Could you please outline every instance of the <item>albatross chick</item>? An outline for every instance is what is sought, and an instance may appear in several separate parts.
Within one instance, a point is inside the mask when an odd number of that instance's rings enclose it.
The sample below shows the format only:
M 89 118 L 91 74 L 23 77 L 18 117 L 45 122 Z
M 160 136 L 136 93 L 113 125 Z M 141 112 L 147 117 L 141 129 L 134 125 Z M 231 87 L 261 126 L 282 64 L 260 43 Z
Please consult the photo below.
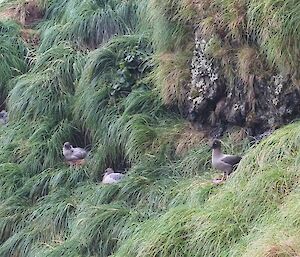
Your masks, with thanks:
M 111 168 L 107 168 L 105 171 L 105 173 L 103 177 L 102 183 L 105 184 L 110 184 L 119 182 L 123 177 L 124 175 L 125 174 L 114 172 L 115 171 Z
M 63 146 L 63 154 L 67 163 L 71 166 L 79 166 L 84 164 L 85 163 L 85 159 L 87 156 L 87 152 L 85 149 L 78 147 L 74 148 L 69 142 L 65 142 Z
M 239 163 L 242 158 L 239 156 L 233 155 L 223 154 L 221 150 L 221 141 L 216 139 L 215 139 L 212 144 L 212 167 L 222 172 L 223 172 L 223 177 L 219 180 L 214 179 L 214 183 L 220 183 L 227 179 L 227 178 L 232 172 L 235 166 Z

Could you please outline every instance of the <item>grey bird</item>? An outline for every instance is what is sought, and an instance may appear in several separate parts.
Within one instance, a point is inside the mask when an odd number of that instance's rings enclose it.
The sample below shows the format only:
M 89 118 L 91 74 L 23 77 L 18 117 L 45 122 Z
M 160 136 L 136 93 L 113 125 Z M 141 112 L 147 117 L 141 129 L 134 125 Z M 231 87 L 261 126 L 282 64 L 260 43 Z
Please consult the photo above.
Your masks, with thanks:
M 0 124 L 4 125 L 7 124 L 8 120 L 8 113 L 4 110 L 3 109 L 0 113 Z
M 80 165 L 84 163 L 84 160 L 87 156 L 88 152 L 84 149 L 79 147 L 75 147 L 75 149 L 69 142 L 65 142 L 63 146 L 63 154 L 64 156 L 66 161 L 71 165 Z
M 216 139 L 215 139 L 212 144 L 211 149 L 212 147 L 212 167 L 222 172 L 223 172 L 223 176 L 221 180 L 216 183 L 218 183 L 222 182 L 227 179 L 227 178 L 232 172 L 235 166 L 239 163 L 242 158 L 239 156 L 233 155 L 223 154 L 221 150 L 221 141 Z
M 107 184 L 118 183 L 124 176 L 124 174 L 116 172 L 111 168 L 107 168 L 105 171 L 105 173 L 103 177 L 102 182 L 103 184 Z

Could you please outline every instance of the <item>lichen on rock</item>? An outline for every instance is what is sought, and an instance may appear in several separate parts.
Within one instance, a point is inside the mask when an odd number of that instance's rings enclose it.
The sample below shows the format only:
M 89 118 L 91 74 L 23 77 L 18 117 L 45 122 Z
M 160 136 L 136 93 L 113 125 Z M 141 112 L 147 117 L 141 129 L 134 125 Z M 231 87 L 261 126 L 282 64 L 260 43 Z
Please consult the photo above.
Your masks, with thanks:
M 208 42 L 201 37 L 200 29 L 198 29 L 195 34 L 195 47 L 191 65 L 191 84 L 190 92 L 188 97 L 189 103 L 189 115 L 192 120 L 196 120 L 195 114 L 202 122 L 206 122 L 208 118 L 208 114 L 212 111 L 216 104 L 216 99 L 220 98 L 224 92 L 223 91 L 223 87 L 219 72 L 219 68 L 213 59 L 209 58 L 206 54 Z M 201 115 L 204 111 L 206 115 Z
M 259 74 L 252 74 L 249 72 L 247 81 L 239 77 L 233 62 L 234 79 L 226 77 L 223 67 L 214 59 L 207 54 L 208 41 L 203 38 L 199 27 L 195 33 L 195 46 L 194 53 L 191 64 L 191 80 L 188 97 L 188 119 L 199 126 L 209 126 L 213 128 L 221 128 L 221 131 L 230 126 L 238 126 L 246 128 L 250 136 L 255 136 L 278 127 L 291 121 L 300 115 L 300 95 L 298 87 L 294 86 L 291 75 L 263 73 Z

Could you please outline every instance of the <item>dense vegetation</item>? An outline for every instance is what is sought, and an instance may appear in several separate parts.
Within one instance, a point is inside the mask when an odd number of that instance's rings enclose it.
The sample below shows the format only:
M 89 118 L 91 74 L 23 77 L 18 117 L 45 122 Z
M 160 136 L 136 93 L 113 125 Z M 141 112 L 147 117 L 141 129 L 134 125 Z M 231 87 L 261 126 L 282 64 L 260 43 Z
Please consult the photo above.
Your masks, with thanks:
M 44 11 L 43 19 L 31 25 L 32 36 L 40 35 L 39 43 L 24 40 L 24 25 L 12 20 L 0 21 L 1 82 L 0 86 L 1 106 L 9 111 L 9 124 L 0 128 L 0 256 L 7 257 L 63 257 L 114 256 L 248 256 L 283 257 L 300 255 L 299 181 L 300 139 L 300 123 L 296 122 L 279 129 L 258 144 L 250 146 L 247 139 L 237 141 L 238 133 L 228 133 L 225 137 L 225 150 L 245 155 L 236 172 L 224 185 L 215 186 L 209 181 L 215 172 L 211 169 L 209 149 L 203 133 L 191 128 L 183 117 L 184 97 L 182 89 L 189 79 L 189 66 L 193 49 L 193 27 L 202 26 L 206 36 L 211 37 L 213 57 L 219 59 L 229 76 L 239 76 L 246 81 L 251 73 L 275 71 L 289 73 L 298 79 L 300 11 L 300 3 L 295 0 L 204 0 L 200 1 L 174 0 L 45 0 L 38 3 Z M 71 169 L 64 163 L 61 151 L 64 141 L 69 141 L 74 145 L 89 146 L 92 150 L 86 166 Z M 123 181 L 113 185 L 100 184 L 104 170 L 108 167 L 127 171 Z M 27 7 L 25 1 L 2 1 L 3 9 L 13 4 L 20 10 Z

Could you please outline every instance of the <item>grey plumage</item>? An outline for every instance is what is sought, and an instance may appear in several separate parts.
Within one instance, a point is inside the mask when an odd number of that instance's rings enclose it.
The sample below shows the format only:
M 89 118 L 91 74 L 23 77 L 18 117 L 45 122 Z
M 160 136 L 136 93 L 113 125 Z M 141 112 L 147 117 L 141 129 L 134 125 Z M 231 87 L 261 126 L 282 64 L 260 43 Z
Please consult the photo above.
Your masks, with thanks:
M 242 158 L 239 156 L 233 155 L 223 154 L 221 150 L 221 143 L 219 140 L 215 139 L 213 142 L 212 147 L 212 167 L 224 173 L 223 179 L 226 179 L 227 176 L 231 174 L 236 164 L 237 165 L 239 163 Z
M 124 175 L 125 174 L 117 173 L 112 173 L 108 175 L 109 177 L 116 181 L 122 179 L 122 178 Z
M 69 142 L 65 142 L 63 148 L 63 154 L 65 158 L 66 161 L 75 161 L 85 159 L 87 156 L 87 151 L 85 149 L 78 147 L 74 148 Z
M 7 124 L 8 120 L 8 113 L 4 110 L 3 109 L 0 113 L 0 124 L 4 125 Z
M 124 176 L 124 174 L 116 172 L 111 168 L 107 168 L 105 171 L 105 173 L 103 177 L 102 182 L 104 184 L 110 184 L 119 182 Z

